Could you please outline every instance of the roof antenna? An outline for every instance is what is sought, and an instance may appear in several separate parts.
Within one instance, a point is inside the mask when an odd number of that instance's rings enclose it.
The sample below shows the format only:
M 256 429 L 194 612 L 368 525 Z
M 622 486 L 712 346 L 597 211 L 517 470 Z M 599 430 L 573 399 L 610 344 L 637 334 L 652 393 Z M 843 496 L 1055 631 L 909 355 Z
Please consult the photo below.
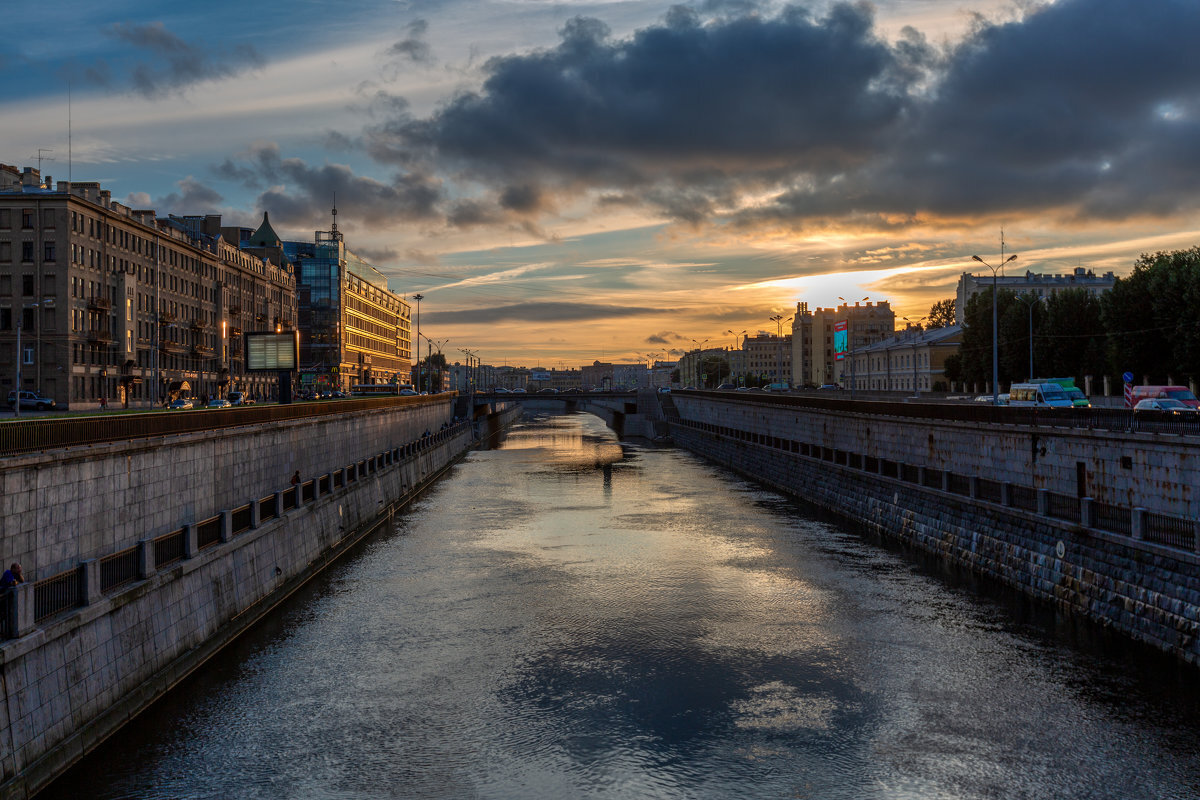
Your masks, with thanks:
M 336 199 L 336 191 L 333 194 L 333 206 L 332 210 L 333 220 L 331 230 L 331 235 L 334 240 L 341 240 L 341 235 L 339 234 L 336 220 L 337 216 Z

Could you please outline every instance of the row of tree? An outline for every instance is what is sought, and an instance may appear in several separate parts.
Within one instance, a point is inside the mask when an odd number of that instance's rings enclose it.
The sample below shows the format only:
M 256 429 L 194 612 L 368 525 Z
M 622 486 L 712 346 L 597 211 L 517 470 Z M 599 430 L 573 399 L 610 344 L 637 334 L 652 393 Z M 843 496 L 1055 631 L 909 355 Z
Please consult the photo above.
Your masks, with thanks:
M 1003 384 L 1039 377 L 1119 376 L 1129 370 L 1139 383 L 1146 377 L 1152 382 L 1181 381 L 1200 377 L 1200 279 L 1200 247 L 1191 249 L 1140 256 L 1129 276 L 1118 279 L 1111 290 L 1098 297 L 1083 289 L 1063 291 L 1041 300 L 1037 295 L 1001 289 L 996 294 L 999 380 Z M 992 379 L 992 292 L 990 288 L 971 297 L 964 311 L 965 328 L 960 353 L 946 361 L 945 370 L 947 380 L 984 383 Z

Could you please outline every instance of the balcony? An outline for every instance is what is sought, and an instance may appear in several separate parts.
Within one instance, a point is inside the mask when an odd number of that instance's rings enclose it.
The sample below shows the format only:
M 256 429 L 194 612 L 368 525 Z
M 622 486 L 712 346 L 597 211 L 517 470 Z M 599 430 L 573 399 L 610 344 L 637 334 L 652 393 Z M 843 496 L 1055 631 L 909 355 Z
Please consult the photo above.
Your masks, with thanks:
M 163 339 L 160 343 L 160 348 L 163 352 L 181 354 L 188 352 L 188 346 L 182 342 L 169 339 Z
M 88 299 L 88 308 L 92 310 L 103 311 L 110 311 L 112 306 L 110 298 L 96 296 Z
M 205 345 L 194 345 L 191 349 L 191 355 L 204 358 L 212 358 L 215 354 L 215 348 Z
M 111 330 L 104 328 L 93 328 L 87 332 L 86 337 L 88 342 L 94 344 L 111 344 L 113 341 L 113 336 Z
M 190 326 L 193 331 L 200 331 L 206 330 L 211 326 L 207 321 L 197 319 L 191 321 Z
M 177 319 L 176 315 L 168 312 L 161 312 L 158 317 L 160 323 L 165 325 L 175 323 Z

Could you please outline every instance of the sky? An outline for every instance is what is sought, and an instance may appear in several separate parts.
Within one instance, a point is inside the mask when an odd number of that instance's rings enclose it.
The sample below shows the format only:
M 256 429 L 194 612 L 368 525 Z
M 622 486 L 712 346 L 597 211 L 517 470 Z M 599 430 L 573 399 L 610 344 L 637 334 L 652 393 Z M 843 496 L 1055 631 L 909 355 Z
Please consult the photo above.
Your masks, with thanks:
M 997 265 L 1003 236 L 1008 272 L 1066 273 L 1078 267 L 1127 275 L 1139 255 L 1200 244 L 1200 58 L 1200 4 L 1192 0 L 891 0 L 784 4 L 746 0 L 700 0 L 694 3 L 455 0 L 213 0 L 197 3 L 57 0 L 7 9 L 7 45 L 0 53 L 0 163 L 41 167 L 56 180 L 99 181 L 121 202 L 167 214 L 222 214 L 226 224 L 256 226 L 265 211 L 283 238 L 307 240 L 330 225 L 333 203 L 349 247 L 378 267 L 398 295 L 422 294 L 420 328 L 455 362 L 468 349 L 485 363 L 566 368 L 602 361 L 668 360 L 696 346 L 733 346 L 740 333 L 776 333 L 773 316 L 856 301 L 890 301 L 899 322 L 922 319 L 936 301 L 951 297 L 973 254 Z

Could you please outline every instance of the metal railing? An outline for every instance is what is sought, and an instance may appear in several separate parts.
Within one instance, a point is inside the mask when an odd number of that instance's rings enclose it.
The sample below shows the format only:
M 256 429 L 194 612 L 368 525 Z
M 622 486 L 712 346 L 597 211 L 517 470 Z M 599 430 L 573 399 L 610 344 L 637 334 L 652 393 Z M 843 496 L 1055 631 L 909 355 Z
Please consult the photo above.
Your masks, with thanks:
M 87 604 L 84 592 L 86 567 L 81 565 L 37 581 L 33 585 L 35 623 Z M 98 561 L 99 590 L 102 595 L 112 593 L 142 578 L 142 544 L 101 557 Z M 146 554 L 152 571 L 170 566 L 194 555 L 187 551 L 187 528 L 175 530 L 150 539 L 146 544 L 151 550 Z M 331 481 L 328 474 L 291 487 L 282 493 L 286 510 L 296 508 L 298 503 L 312 502 L 331 490 L 330 484 L 343 487 L 347 470 L 343 468 L 333 472 L 335 480 Z M 233 509 L 230 513 L 230 536 L 246 532 L 254 526 L 253 513 L 257 502 L 260 521 L 276 518 L 276 494 Z M 197 550 L 202 550 L 220 543 L 224 514 L 219 514 L 194 524 Z M 0 591 L 0 639 L 13 638 L 16 615 L 16 595 L 11 591 Z M 410 448 L 402 446 L 359 462 L 359 468 L 380 470 L 400 463 L 391 454 L 405 452 Z M 442 442 L 465 430 L 471 431 L 470 423 L 462 422 L 422 439 L 423 448 Z
M 185 532 L 181 529 L 153 538 L 154 558 L 156 568 L 168 566 L 182 560 L 185 554 Z
M 1195 525 L 1192 521 L 1169 516 L 1153 512 L 1144 512 L 1142 534 L 1145 540 L 1183 549 L 1193 550 L 1196 544 L 1195 533 Z
M 820 461 L 833 461 L 850 469 L 919 485 L 932 490 L 946 490 L 956 495 L 971 496 L 980 501 L 1013 508 L 1076 524 L 1085 524 L 1094 529 L 1133 538 L 1135 510 L 1090 499 L 1089 520 L 1083 520 L 1084 505 L 1078 497 L 1042 491 L 1032 486 L 1000 482 L 977 476 L 966 476 L 929 467 L 922 469 L 915 465 L 838 450 L 821 445 L 786 440 L 781 443 L 771 440 L 766 445 Z M 1145 541 L 1192 553 L 1200 553 L 1200 520 L 1146 511 L 1139 508 L 1140 522 L 1137 535 Z M 739 441 L 748 440 L 743 431 L 709 423 L 680 419 L 677 424 Z M 1041 506 L 1040 499 L 1043 494 L 1045 507 Z
M 40 622 L 52 616 L 78 607 L 83 604 L 81 588 L 81 570 L 77 567 L 35 582 L 34 587 L 34 622 Z
M 196 528 L 197 534 L 197 545 L 198 549 L 202 550 L 220 543 L 221 535 L 222 517 L 219 515 L 205 520 L 197 524 Z
M 135 546 L 100 558 L 100 588 L 102 593 L 106 593 L 138 580 L 140 566 L 139 547 Z

